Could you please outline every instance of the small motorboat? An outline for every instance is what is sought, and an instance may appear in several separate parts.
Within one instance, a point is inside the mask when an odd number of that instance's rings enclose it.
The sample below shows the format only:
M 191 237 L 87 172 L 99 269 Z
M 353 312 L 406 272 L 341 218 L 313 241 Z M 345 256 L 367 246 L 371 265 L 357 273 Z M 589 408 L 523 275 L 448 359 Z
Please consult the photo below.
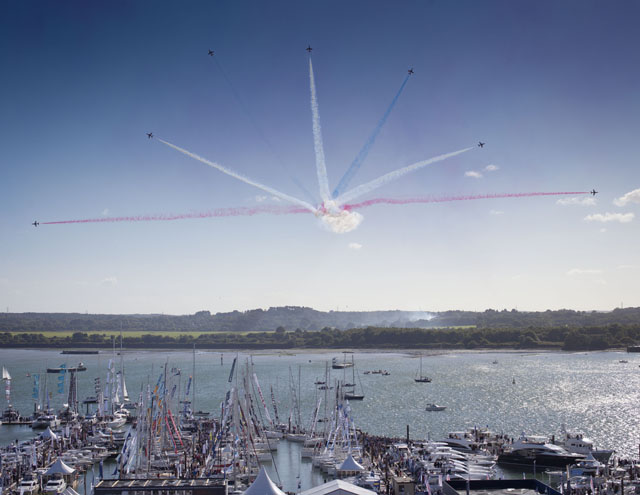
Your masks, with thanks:
M 434 403 L 430 403 L 426 405 L 425 411 L 442 411 L 446 409 L 446 406 L 444 406 L 438 405 Z
M 19 492 L 22 494 L 33 495 L 39 491 L 39 486 L 37 480 L 30 475 L 26 475 L 20 482 L 19 487 Z
M 52 479 L 48 481 L 43 490 L 45 494 L 50 495 L 58 495 L 62 493 L 67 487 L 65 480 L 61 478 L 55 478 L 57 479 Z

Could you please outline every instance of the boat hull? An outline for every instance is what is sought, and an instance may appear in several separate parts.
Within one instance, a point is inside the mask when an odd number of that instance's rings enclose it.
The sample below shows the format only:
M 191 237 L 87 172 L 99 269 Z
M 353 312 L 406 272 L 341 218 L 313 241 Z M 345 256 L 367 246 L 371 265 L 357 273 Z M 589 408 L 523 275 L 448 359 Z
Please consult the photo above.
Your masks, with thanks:
M 503 453 L 498 456 L 497 463 L 502 464 L 524 465 L 531 466 L 535 463 L 538 467 L 560 467 L 564 468 L 568 465 L 574 464 L 584 459 L 584 456 L 576 454 L 568 455 L 553 455 L 545 454 L 529 455 L 517 453 Z

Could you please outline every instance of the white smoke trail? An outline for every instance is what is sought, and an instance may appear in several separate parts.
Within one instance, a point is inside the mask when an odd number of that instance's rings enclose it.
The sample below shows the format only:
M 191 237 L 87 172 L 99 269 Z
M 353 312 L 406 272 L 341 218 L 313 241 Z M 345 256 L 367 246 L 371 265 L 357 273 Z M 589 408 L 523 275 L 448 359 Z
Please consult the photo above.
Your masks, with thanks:
M 397 179 L 403 176 L 433 163 L 438 162 L 474 149 L 476 147 L 469 147 L 464 149 L 441 155 L 422 161 L 407 166 L 388 173 L 378 178 L 359 186 L 344 193 L 334 200 L 337 205 L 340 206 L 376 189 L 387 183 Z
M 327 202 L 330 198 L 329 186 L 324 153 L 321 129 L 318 107 L 313 69 L 311 59 L 309 59 L 309 73 L 310 81 L 311 103 L 313 125 L 314 145 L 316 157 L 316 165 L 319 187 L 319 191 L 323 202 Z
M 186 150 L 159 138 L 155 139 L 170 147 L 192 158 L 208 165 L 228 175 L 271 194 L 281 199 L 303 207 L 316 214 L 317 209 L 307 202 L 286 194 L 248 178 L 221 165 L 217 164 Z

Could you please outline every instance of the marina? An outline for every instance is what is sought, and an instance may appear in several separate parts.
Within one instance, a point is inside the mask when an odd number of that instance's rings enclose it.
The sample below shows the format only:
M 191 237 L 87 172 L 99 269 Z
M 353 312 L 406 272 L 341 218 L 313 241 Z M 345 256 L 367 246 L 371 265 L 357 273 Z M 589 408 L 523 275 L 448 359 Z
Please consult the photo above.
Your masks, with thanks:
M 21 350 L 3 356 L 6 370 L 13 371 L 10 412 L 38 410 L 34 382 L 45 376 L 37 367 L 66 370 L 55 374 L 49 397 L 51 411 L 68 411 L 64 425 L 55 414 L 44 414 L 18 424 L 0 426 L 6 484 L 19 494 L 19 484 L 33 481 L 21 475 L 38 473 L 43 490 L 44 473 L 59 461 L 58 470 L 72 469 L 61 479 L 80 493 L 89 493 L 100 479 L 143 479 L 147 476 L 171 479 L 222 479 L 230 491 L 245 491 L 261 468 L 288 492 L 300 492 L 339 477 L 386 494 L 393 489 L 399 471 L 420 491 L 430 482 L 435 490 L 443 489 L 438 479 L 498 479 L 524 470 L 534 476 L 571 465 L 604 473 L 637 458 L 638 426 L 634 416 L 610 415 L 609 428 L 618 426 L 620 434 L 607 437 L 589 421 L 589 412 L 604 406 L 613 396 L 607 393 L 615 386 L 631 408 L 637 399 L 638 365 L 632 355 L 625 374 L 620 371 L 620 353 L 501 353 L 498 366 L 496 353 L 443 353 L 425 356 L 405 353 L 357 353 L 350 361 L 351 366 L 330 372 L 333 353 L 261 354 L 228 354 L 228 360 L 213 352 L 182 352 L 104 353 L 86 357 L 87 373 L 72 373 L 54 352 Z M 543 382 L 533 383 L 531 374 L 557 373 L 564 366 L 566 375 L 572 372 L 582 380 L 565 381 L 567 396 L 546 397 Z M 591 407 L 580 410 L 579 398 L 568 404 L 566 398 L 598 382 L 602 394 L 592 395 Z M 377 373 L 361 377 L 353 363 L 368 368 L 383 357 L 391 378 L 383 378 Z M 426 387 L 414 381 L 418 358 L 428 363 L 433 382 Z M 556 488 L 564 481 L 556 475 L 543 474 Z M 348 399 L 356 384 L 363 390 L 362 398 Z M 102 485 L 95 493 L 120 493 L 112 486 Z M 57 475 L 48 492 L 59 489 Z M 84 402 L 86 409 L 83 420 L 78 407 Z M 138 392 L 124 400 L 126 389 Z M 35 429 L 38 422 L 45 422 L 44 430 Z M 590 374 L 580 373 L 580 368 L 590 368 Z M 633 466 L 628 479 L 636 479 Z M 597 482 L 605 486 L 611 476 Z

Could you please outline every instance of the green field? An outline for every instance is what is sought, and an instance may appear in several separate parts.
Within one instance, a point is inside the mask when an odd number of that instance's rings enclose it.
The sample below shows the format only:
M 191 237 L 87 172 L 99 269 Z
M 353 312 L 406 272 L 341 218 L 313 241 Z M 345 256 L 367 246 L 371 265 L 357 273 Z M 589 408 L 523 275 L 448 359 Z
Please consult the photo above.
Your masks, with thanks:
M 123 331 L 122 333 L 123 337 L 140 337 L 144 335 L 150 335 L 173 337 L 177 337 L 181 335 L 191 336 L 195 338 L 201 335 L 220 334 L 225 332 L 209 332 L 187 331 Z M 77 331 L 51 331 L 35 332 L 31 331 L 25 332 L 17 332 L 7 332 L 13 335 L 28 333 L 39 333 L 48 338 L 57 337 L 63 338 L 72 336 Z M 120 330 L 117 331 L 83 331 L 80 332 L 89 335 L 95 335 L 93 334 L 120 337 Z M 245 335 L 253 333 L 274 333 L 271 331 L 247 331 L 245 332 L 233 332 L 233 335 Z

